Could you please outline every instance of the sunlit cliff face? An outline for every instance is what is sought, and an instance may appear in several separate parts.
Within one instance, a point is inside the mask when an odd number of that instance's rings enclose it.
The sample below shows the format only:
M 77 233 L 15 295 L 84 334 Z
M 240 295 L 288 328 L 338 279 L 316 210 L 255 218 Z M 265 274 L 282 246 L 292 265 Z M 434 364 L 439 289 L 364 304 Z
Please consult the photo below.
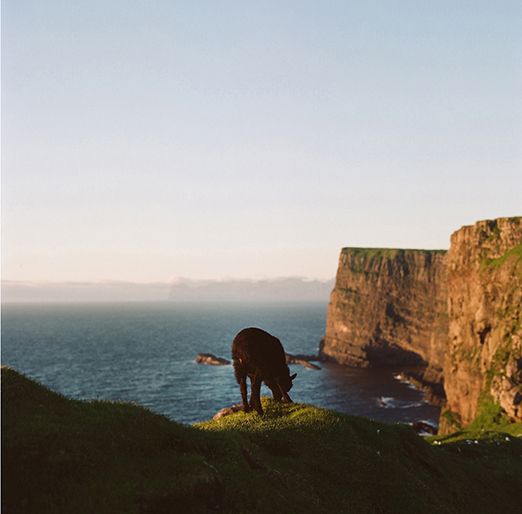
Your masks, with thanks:
M 321 354 L 323 358 L 344 364 L 359 366 L 412 365 L 429 363 L 431 367 L 442 370 L 443 360 L 443 350 L 447 329 L 447 319 L 444 315 L 446 302 L 445 279 L 445 251 L 344 248 L 340 256 L 336 282 L 329 305 L 325 339 L 321 347 Z
M 521 218 L 501 218 L 497 220 L 480 221 L 473 226 L 464 227 L 452 235 L 450 249 L 448 253 L 448 298 L 449 332 L 445 356 L 444 375 L 448 409 L 459 415 L 464 425 L 471 423 L 476 415 L 480 394 L 488 391 L 513 420 L 522 420 L 522 411 L 517 393 L 522 383 L 518 368 L 522 353 L 522 329 L 520 325 L 522 314 L 522 226 Z

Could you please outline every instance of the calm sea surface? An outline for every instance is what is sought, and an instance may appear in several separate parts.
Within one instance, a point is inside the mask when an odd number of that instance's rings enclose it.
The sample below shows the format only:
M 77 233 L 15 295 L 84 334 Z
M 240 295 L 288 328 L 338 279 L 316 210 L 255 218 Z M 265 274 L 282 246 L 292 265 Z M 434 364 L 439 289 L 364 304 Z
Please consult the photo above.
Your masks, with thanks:
M 208 366 L 194 363 L 198 353 L 211 353 L 231 360 L 230 350 L 233 338 L 244 327 L 257 326 L 280 338 L 287 353 L 316 354 L 319 343 L 325 332 L 327 303 L 268 304 L 151 302 L 147 303 L 45 304 L 7 304 L 2 306 L 2 364 L 9 366 L 69 397 L 89 400 L 95 398 L 111 400 L 135 401 L 178 422 L 191 423 L 211 419 L 220 409 L 242 402 L 232 366 Z M 437 425 L 440 410 L 423 401 L 423 393 L 396 379 L 397 370 L 360 369 L 319 362 L 322 370 L 310 370 L 298 365 L 291 365 L 291 373 L 298 372 L 290 395 L 294 401 L 312 404 L 346 413 L 360 415 L 387 422 L 409 422 L 422 420 Z M 270 391 L 263 386 L 262 395 L 270 395 Z

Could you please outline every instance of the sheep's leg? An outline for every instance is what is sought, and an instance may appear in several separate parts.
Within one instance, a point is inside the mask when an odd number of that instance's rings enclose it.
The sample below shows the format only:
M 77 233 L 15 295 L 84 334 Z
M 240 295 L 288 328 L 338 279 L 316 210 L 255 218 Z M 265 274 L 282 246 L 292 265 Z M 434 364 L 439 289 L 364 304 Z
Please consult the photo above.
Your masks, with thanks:
M 245 373 L 245 376 L 240 378 L 239 383 L 242 400 L 243 408 L 245 413 L 251 412 L 250 411 L 250 407 L 248 402 L 247 391 L 247 377 Z
M 267 386 L 272 392 L 274 400 L 280 401 L 282 399 L 282 395 L 278 386 L 278 384 L 271 380 L 266 380 L 264 381 Z
M 262 380 L 256 375 L 252 378 L 251 385 L 251 396 L 250 400 L 252 408 L 254 408 L 262 417 L 263 411 L 261 404 L 260 397 L 260 392 Z
M 293 402 L 286 391 L 282 388 L 280 384 L 278 383 L 279 388 L 281 392 L 283 399 L 284 402 L 287 403 L 293 403 Z

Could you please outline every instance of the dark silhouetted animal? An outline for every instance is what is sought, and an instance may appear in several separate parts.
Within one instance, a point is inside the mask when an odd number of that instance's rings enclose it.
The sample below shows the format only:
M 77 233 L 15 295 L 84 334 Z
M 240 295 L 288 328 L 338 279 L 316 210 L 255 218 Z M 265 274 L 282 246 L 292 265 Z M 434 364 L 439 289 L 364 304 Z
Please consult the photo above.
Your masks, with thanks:
M 291 376 L 286 361 L 284 350 L 279 339 L 258 328 L 246 328 L 239 332 L 234 339 L 232 347 L 232 353 L 235 375 L 240 388 L 244 411 L 248 412 L 253 408 L 261 415 L 263 415 L 260 398 L 261 383 L 264 382 L 272 391 L 274 399 L 283 401 L 287 403 L 293 402 L 288 395 L 288 391 L 292 388 L 292 382 L 296 374 Z M 247 376 L 251 381 L 251 391 L 250 402 L 247 401 Z

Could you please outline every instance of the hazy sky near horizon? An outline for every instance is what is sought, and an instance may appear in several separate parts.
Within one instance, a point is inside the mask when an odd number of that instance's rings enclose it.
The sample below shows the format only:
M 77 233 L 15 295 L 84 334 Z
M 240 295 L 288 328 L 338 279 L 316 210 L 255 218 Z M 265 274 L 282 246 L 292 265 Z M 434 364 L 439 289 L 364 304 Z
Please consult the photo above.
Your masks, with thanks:
M 522 4 L 518 1 L 373 1 L 233 1 L 3 0 L 2 5 L 2 279 L 11 280 L 163 282 L 178 276 L 200 279 L 295 276 L 326 279 L 334 276 L 341 247 L 448 248 L 451 232 L 482 219 L 522 215 Z

